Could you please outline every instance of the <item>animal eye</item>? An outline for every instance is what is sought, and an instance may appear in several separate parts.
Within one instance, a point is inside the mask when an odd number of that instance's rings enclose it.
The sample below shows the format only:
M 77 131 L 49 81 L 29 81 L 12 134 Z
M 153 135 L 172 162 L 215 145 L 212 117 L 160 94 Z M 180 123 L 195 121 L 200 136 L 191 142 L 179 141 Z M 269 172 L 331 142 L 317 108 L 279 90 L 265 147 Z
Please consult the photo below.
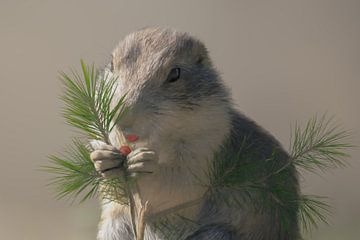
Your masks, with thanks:
M 168 75 L 167 80 L 167 82 L 173 82 L 177 81 L 180 77 L 180 72 L 181 74 L 180 68 L 173 68 Z

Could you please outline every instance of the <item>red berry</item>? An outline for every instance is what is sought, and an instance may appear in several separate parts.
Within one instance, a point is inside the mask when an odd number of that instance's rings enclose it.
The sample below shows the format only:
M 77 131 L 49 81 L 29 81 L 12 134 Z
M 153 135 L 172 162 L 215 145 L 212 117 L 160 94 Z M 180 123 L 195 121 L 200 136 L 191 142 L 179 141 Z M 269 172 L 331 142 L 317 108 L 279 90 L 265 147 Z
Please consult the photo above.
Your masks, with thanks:
M 134 142 L 138 140 L 138 136 L 134 134 L 130 134 L 126 136 L 127 141 L 132 142 Z
M 129 146 L 125 145 L 123 146 L 121 146 L 119 150 L 121 154 L 125 155 L 126 157 L 131 151 L 131 150 Z

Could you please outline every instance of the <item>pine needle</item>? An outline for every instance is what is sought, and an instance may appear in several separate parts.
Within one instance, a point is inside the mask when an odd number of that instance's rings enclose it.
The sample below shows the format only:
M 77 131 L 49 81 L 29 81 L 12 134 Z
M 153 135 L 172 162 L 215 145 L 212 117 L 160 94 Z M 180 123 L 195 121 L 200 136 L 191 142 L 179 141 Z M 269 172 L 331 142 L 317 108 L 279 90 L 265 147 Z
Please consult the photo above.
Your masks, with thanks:
M 77 73 L 73 71 L 72 76 L 65 73 L 61 73 L 61 76 L 64 87 L 64 93 L 61 98 L 65 105 L 63 110 L 63 114 L 68 124 L 80 130 L 90 139 L 95 139 L 102 140 L 109 144 L 109 140 L 108 133 L 112 130 L 116 123 L 120 121 L 122 116 L 126 113 L 127 109 L 124 105 L 125 95 L 121 97 L 114 107 L 111 107 L 115 93 L 116 78 L 110 77 L 106 74 L 101 77 L 99 73 L 93 66 L 91 67 L 88 66 L 81 60 L 82 73 L 82 77 Z
M 95 139 L 103 141 L 109 144 L 109 133 L 120 120 L 127 111 L 127 109 L 124 105 L 125 95 L 112 107 L 115 95 L 116 79 L 107 75 L 102 75 L 95 69 L 94 64 L 90 67 L 81 60 L 81 66 L 82 76 L 75 71 L 70 75 L 61 72 L 61 78 L 64 88 L 64 92 L 61 99 L 64 103 L 63 115 L 69 125 L 73 126 L 89 139 Z M 123 203 L 127 203 L 126 191 L 124 185 L 125 180 L 121 178 L 104 179 L 96 170 L 93 163 L 90 158 L 90 149 L 79 140 L 73 140 L 73 145 L 69 147 L 62 156 L 49 156 L 50 164 L 42 168 L 55 176 L 49 183 L 50 186 L 54 186 L 58 198 L 69 198 L 74 200 L 80 196 L 80 203 L 101 193 L 102 198 Z
M 291 154 L 291 162 L 297 166 L 304 169 L 315 173 L 317 170 L 324 171 L 331 168 L 346 166 L 343 160 L 350 155 L 346 152 L 354 146 L 348 143 L 347 144 L 350 134 L 346 131 L 341 129 L 338 125 L 334 124 L 333 118 L 328 118 L 325 114 L 320 118 L 316 116 L 309 120 L 304 129 L 302 130 L 300 126 L 296 124 L 291 142 L 290 150 Z
M 317 228 L 320 222 L 327 224 L 329 224 L 328 220 L 331 215 L 331 206 L 326 203 L 327 198 L 314 195 L 307 195 L 303 194 L 299 199 L 299 209 L 298 216 L 302 229 L 306 232 L 310 232 L 313 228 Z
M 62 198 L 67 197 L 73 200 L 83 193 L 85 189 L 88 189 L 87 193 L 82 195 L 80 202 L 82 202 L 96 195 L 99 189 L 101 180 L 101 176 L 95 169 L 90 157 L 90 153 L 88 148 L 78 140 L 74 140 L 73 143 L 63 155 L 59 157 L 54 155 L 50 156 L 50 165 L 42 167 L 44 170 L 55 175 L 55 176 L 49 183 L 49 185 L 54 186 L 57 193 L 57 198 Z
M 316 116 L 309 120 L 303 129 L 297 124 L 293 130 L 290 148 L 289 160 L 280 165 L 277 163 L 278 153 L 274 148 L 273 154 L 263 161 L 253 161 L 259 159 L 257 147 L 250 144 L 246 136 L 236 152 L 229 151 L 227 142 L 215 156 L 208 174 L 211 183 L 209 187 L 212 199 L 226 204 L 232 207 L 236 206 L 241 207 L 252 205 L 255 211 L 263 212 L 271 209 L 271 216 L 276 216 L 285 232 L 291 222 L 297 218 L 305 232 L 317 227 L 320 222 L 328 223 L 328 218 L 330 214 L 330 207 L 326 202 L 324 197 L 301 194 L 295 190 L 287 189 L 286 181 L 291 181 L 288 174 L 295 169 L 303 169 L 314 173 L 323 172 L 331 168 L 342 167 L 346 165 L 345 159 L 349 157 L 348 150 L 355 146 L 348 143 L 350 134 L 334 123 L 333 119 L 324 115 L 320 118 Z

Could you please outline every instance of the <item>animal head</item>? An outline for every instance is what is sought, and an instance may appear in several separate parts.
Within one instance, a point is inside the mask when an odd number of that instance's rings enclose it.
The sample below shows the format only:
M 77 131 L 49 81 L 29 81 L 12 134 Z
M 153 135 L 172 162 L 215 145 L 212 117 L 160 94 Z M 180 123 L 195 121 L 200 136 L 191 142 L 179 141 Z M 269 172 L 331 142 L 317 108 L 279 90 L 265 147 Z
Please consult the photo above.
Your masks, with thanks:
M 192 118 L 198 115 L 208 115 L 203 117 L 211 119 L 212 109 L 220 109 L 228 100 L 228 94 L 222 83 L 209 58 L 206 47 L 198 40 L 188 34 L 169 29 L 155 28 L 148 28 L 130 34 L 121 41 L 113 52 L 111 61 L 106 70 L 118 78 L 117 91 L 119 97 L 126 93 L 126 104 L 131 108 L 121 123 L 124 127 L 147 129 L 153 127 L 164 129 L 178 129 L 201 120 Z

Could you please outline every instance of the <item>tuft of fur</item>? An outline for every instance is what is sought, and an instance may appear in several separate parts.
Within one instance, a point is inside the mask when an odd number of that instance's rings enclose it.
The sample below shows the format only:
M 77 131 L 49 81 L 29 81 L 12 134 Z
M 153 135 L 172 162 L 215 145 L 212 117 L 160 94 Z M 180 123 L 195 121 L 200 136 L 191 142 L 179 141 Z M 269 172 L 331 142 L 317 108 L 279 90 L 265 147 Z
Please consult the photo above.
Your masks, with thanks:
M 124 93 L 128 94 L 126 103 L 131 109 L 114 131 L 135 133 L 140 137 L 133 147 L 150 149 L 157 153 L 156 171 L 136 178 L 136 191 L 143 202 L 147 201 L 151 204 L 147 217 L 148 224 L 145 232 L 145 240 L 169 239 L 154 229 L 155 219 L 151 218 L 158 213 L 201 198 L 207 189 L 198 182 L 208 182 L 207 170 L 214 156 L 224 142 L 231 141 L 229 147 L 235 150 L 240 146 L 241 140 L 244 136 L 251 136 L 250 141 L 255 144 L 261 153 L 259 161 L 263 161 L 271 154 L 274 147 L 281 150 L 278 161 L 287 161 L 288 157 L 274 138 L 236 110 L 233 106 L 229 92 L 211 63 L 207 50 L 201 42 L 188 34 L 165 28 L 148 28 L 129 34 L 113 51 L 111 62 L 105 71 L 118 77 L 116 97 L 120 98 Z M 235 209 L 210 199 L 204 199 L 198 203 L 180 211 L 181 215 L 196 222 L 200 226 L 196 229 L 187 229 L 185 236 L 180 237 L 180 239 L 231 239 L 254 240 L 295 239 L 299 237 L 297 224 L 295 220 L 289 233 L 279 238 L 279 219 L 271 219 L 265 214 L 253 213 L 251 206 L 239 209 Z M 102 207 L 102 215 L 98 235 L 98 240 L 121 240 L 134 239 L 131 227 L 128 207 L 115 202 L 103 202 Z M 174 82 L 165 81 L 172 68 L 181 68 L 181 78 Z M 290 173 L 290 179 L 286 182 L 288 188 L 297 191 L 298 187 L 297 177 L 295 170 Z M 111 141 L 115 146 L 120 144 L 114 133 Z M 230 193 L 224 190 L 225 195 Z M 179 239 L 179 235 L 173 238 Z

